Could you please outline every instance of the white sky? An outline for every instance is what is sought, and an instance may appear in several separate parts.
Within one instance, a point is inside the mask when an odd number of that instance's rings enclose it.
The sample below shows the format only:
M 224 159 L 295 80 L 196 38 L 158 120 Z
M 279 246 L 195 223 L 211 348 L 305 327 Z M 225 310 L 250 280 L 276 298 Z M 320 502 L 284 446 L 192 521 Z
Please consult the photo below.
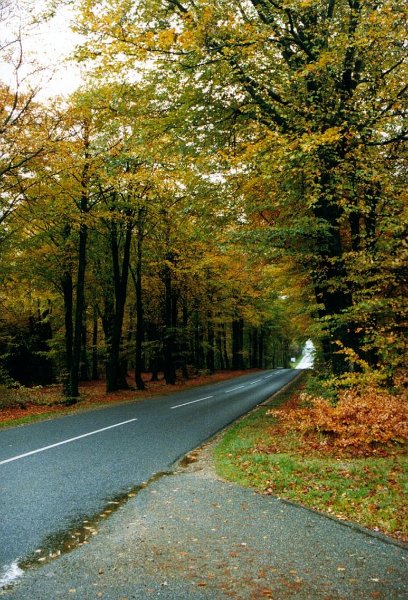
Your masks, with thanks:
M 13 3 L 16 14 L 12 22 L 0 21 L 0 45 L 3 46 L 8 40 L 13 39 L 13 35 L 19 26 L 20 21 L 22 25 L 22 33 L 23 51 L 25 67 L 19 71 L 27 77 L 27 82 L 30 83 L 30 78 L 36 85 L 39 80 L 41 89 L 39 96 L 41 100 L 58 95 L 66 95 L 74 91 L 81 82 L 80 70 L 75 64 L 66 62 L 68 56 L 80 40 L 80 36 L 73 33 L 70 29 L 70 23 L 74 17 L 69 7 L 61 7 L 52 19 L 39 25 L 26 27 L 33 13 L 23 1 Z M 3 53 L 0 57 L 0 77 L 3 82 L 13 84 L 14 79 L 12 66 L 9 57 L 5 57 Z M 42 68 L 41 75 L 32 75 L 33 68 L 30 64 L 34 60 Z M 42 3 L 38 0 L 35 4 L 36 12 L 40 8 Z

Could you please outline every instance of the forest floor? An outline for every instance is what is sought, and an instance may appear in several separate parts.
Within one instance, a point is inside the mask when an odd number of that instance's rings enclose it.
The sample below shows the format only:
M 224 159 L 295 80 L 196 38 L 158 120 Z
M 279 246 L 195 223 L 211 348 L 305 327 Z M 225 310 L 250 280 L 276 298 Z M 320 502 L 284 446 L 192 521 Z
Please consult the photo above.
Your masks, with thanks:
M 256 371 L 256 369 L 242 371 L 231 370 L 221 371 L 211 374 L 192 374 L 189 379 L 184 379 L 180 376 L 174 385 L 167 385 L 161 373 L 158 381 L 150 381 L 151 377 L 150 373 L 143 374 L 143 380 L 146 386 L 145 391 L 135 390 L 134 377 L 128 377 L 129 389 L 106 393 L 104 379 L 80 383 L 80 400 L 73 406 L 65 406 L 61 385 L 39 386 L 29 388 L 23 387 L 13 390 L 0 389 L 0 428 L 28 423 L 78 411 L 107 406 L 118 403 L 136 401 L 182 391 L 189 388 L 226 380 Z

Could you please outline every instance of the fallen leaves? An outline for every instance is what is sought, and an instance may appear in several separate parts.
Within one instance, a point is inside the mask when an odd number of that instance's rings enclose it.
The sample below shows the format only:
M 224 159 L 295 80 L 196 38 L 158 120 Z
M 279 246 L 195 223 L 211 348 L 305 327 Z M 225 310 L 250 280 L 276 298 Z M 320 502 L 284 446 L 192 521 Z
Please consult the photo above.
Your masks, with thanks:
M 398 443 L 402 444 L 408 440 L 408 401 L 407 394 L 394 395 L 386 390 L 372 385 L 361 389 L 357 388 L 341 390 L 337 404 L 333 404 L 327 399 L 314 397 L 303 393 L 296 397 L 296 402 L 279 409 L 269 410 L 266 414 L 277 418 L 280 425 L 301 434 L 304 445 L 313 445 L 323 451 L 333 452 L 333 449 L 357 456 L 387 453 L 387 445 Z M 276 451 L 272 446 L 270 452 Z
M 174 392 L 208 383 L 214 383 L 257 371 L 249 370 L 247 371 L 220 371 L 210 375 L 200 375 L 194 376 L 187 380 L 179 379 L 174 386 L 169 387 L 161 377 L 157 382 L 150 382 L 150 374 L 144 374 L 143 378 L 147 386 L 145 391 L 135 390 L 133 377 L 129 377 L 129 383 L 130 389 L 107 394 L 105 390 L 105 380 L 100 380 L 81 383 L 80 388 L 81 399 L 78 404 L 68 407 L 60 403 L 63 398 L 62 385 L 52 385 L 43 387 L 29 388 L 24 389 L 24 393 L 27 397 L 24 407 L 20 405 L 8 406 L 0 406 L 0 424 L 14 421 L 32 416 L 37 416 L 58 413 L 74 412 L 79 408 L 84 408 L 99 404 L 111 404 L 133 400 L 141 400 L 165 393 Z

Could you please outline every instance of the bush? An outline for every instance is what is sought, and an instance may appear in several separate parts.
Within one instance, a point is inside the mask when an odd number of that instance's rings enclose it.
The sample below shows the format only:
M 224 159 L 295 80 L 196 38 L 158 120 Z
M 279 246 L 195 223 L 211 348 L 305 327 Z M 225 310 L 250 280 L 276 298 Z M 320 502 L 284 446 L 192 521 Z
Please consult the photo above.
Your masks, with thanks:
M 20 391 L 20 387 L 13 387 L 0 384 L 0 410 L 3 409 L 18 407 L 21 408 L 26 408 L 26 399 L 23 398 Z
M 387 390 L 374 386 L 361 389 L 352 389 L 340 391 L 338 402 L 334 404 L 328 400 L 320 397 L 316 398 L 304 393 L 300 397 L 301 407 L 290 409 L 286 411 L 269 411 L 269 413 L 279 417 L 280 422 L 306 435 L 313 433 L 322 434 L 324 444 L 342 449 L 357 450 L 370 453 L 380 445 L 386 445 L 392 443 L 405 443 L 408 438 L 408 407 L 406 394 L 393 395 Z

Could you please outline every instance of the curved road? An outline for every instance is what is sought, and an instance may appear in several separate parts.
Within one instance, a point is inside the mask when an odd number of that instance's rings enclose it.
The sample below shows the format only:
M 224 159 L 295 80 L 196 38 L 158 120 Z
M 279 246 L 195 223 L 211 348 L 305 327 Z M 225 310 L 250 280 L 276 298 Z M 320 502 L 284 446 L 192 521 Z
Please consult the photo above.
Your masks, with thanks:
M 178 458 L 197 446 L 228 424 L 270 396 L 294 378 L 300 372 L 294 369 L 276 369 L 243 376 L 219 383 L 198 387 L 179 393 L 72 415 L 27 426 L 0 431 L 0 580 L 12 565 L 35 552 L 48 537 L 68 530 L 101 511 L 110 500 L 144 482 L 156 473 L 168 470 Z

